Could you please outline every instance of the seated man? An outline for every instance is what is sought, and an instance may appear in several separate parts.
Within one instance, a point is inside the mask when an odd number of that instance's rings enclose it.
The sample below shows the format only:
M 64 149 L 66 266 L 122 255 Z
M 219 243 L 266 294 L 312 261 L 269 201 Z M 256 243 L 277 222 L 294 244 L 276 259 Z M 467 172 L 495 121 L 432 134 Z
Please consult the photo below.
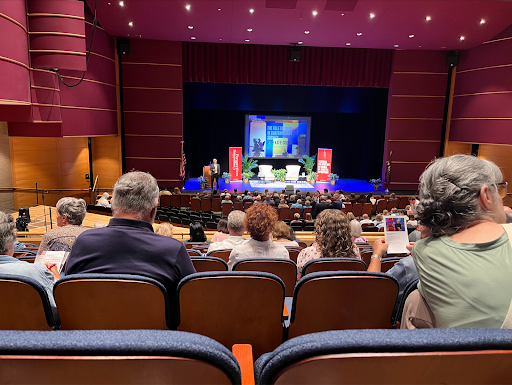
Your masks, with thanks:
M 225 203 L 234 203 L 231 201 L 231 197 L 230 194 L 225 194 L 224 198 L 221 202 L 221 206 L 222 205 Z
M 296 208 L 300 208 L 302 213 L 303 210 L 302 201 L 301 199 L 298 199 L 295 204 L 294 202 L 290 207 L 291 209 Z
M 211 243 L 208 249 L 208 252 L 219 250 L 232 249 L 236 246 L 242 243 L 247 241 L 247 239 L 243 239 L 243 235 L 245 230 L 244 223 L 245 213 L 242 211 L 236 210 L 231 212 L 228 216 L 227 222 L 227 226 L 229 234 L 229 237 L 220 242 Z
M 340 210 L 345 207 L 343 203 L 340 199 L 340 198 L 339 194 L 335 193 L 333 196 L 331 205 L 330 206 L 331 209 L 336 209 Z
M 177 285 L 181 279 L 190 274 L 195 273 L 191 260 L 183 244 L 176 239 L 163 236 L 154 233 L 152 225 L 158 204 L 159 193 L 156 179 L 148 173 L 140 172 L 130 172 L 119 177 L 114 187 L 112 202 L 113 217 L 106 228 L 88 230 L 80 235 L 75 242 L 66 264 L 66 275 L 84 273 L 134 274 L 152 278 L 162 283 L 167 289 L 171 312 L 175 312 L 176 306 L 175 294 Z
M 300 220 L 300 215 L 299 213 L 295 213 L 294 216 L 294 220 L 291 221 L 290 224 L 296 223 L 301 224 L 303 223 L 301 219 Z
M 372 223 L 374 222 L 370 220 L 368 214 L 363 214 L 362 219 L 360 222 L 360 224 L 371 223 Z

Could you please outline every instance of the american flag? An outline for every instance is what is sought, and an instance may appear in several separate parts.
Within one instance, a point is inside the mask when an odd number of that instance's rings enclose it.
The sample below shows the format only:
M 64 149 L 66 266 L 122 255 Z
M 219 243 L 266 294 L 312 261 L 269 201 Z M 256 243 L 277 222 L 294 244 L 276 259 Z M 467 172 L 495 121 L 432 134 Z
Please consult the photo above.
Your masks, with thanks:
M 185 142 L 181 142 L 181 153 L 180 168 L 179 175 L 181 179 L 184 179 L 185 177 L 185 167 L 186 161 L 185 154 L 183 148 L 183 143 Z

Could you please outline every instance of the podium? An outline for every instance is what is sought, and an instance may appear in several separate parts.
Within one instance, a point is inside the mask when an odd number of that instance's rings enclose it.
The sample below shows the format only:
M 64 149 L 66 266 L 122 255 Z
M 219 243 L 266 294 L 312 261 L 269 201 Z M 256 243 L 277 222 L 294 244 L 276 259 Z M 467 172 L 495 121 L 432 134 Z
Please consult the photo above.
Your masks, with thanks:
M 207 186 L 210 187 L 211 185 L 211 172 L 209 164 L 208 166 L 203 166 L 203 176 L 206 177 L 207 181 Z

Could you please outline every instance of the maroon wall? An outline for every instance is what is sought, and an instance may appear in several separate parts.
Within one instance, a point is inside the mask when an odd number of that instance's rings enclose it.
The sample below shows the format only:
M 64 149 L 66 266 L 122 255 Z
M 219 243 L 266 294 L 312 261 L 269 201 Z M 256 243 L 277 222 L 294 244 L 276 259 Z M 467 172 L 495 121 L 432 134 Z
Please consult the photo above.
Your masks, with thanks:
M 182 49 L 181 42 L 161 41 L 134 39 L 130 41 L 130 55 L 123 56 L 122 68 L 125 146 L 125 160 L 126 170 L 133 169 L 150 172 L 158 181 L 161 186 L 176 186 L 182 185 L 182 181 L 179 177 L 179 168 L 182 136 Z
M 439 155 L 440 144 L 447 82 L 447 69 L 445 65 L 446 53 L 441 51 L 399 51 L 395 52 L 392 77 L 390 89 L 388 123 L 384 156 L 384 168 L 390 152 L 393 152 L 392 159 L 391 182 L 388 186 L 389 190 L 417 190 L 419 177 L 430 161 Z
M 450 135 L 450 141 L 477 143 L 512 144 L 512 25 L 500 34 L 486 43 L 472 49 L 461 52 L 459 65 L 457 69 L 453 105 Z

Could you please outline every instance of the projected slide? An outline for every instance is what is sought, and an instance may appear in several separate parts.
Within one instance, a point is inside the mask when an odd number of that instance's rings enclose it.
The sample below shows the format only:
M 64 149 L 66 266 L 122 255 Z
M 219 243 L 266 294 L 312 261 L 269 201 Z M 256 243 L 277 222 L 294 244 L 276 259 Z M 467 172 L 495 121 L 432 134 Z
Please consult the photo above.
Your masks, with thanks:
M 254 158 L 299 158 L 303 155 L 309 155 L 309 138 L 311 121 L 311 117 L 284 117 L 274 116 L 246 115 L 245 140 L 245 153 Z

